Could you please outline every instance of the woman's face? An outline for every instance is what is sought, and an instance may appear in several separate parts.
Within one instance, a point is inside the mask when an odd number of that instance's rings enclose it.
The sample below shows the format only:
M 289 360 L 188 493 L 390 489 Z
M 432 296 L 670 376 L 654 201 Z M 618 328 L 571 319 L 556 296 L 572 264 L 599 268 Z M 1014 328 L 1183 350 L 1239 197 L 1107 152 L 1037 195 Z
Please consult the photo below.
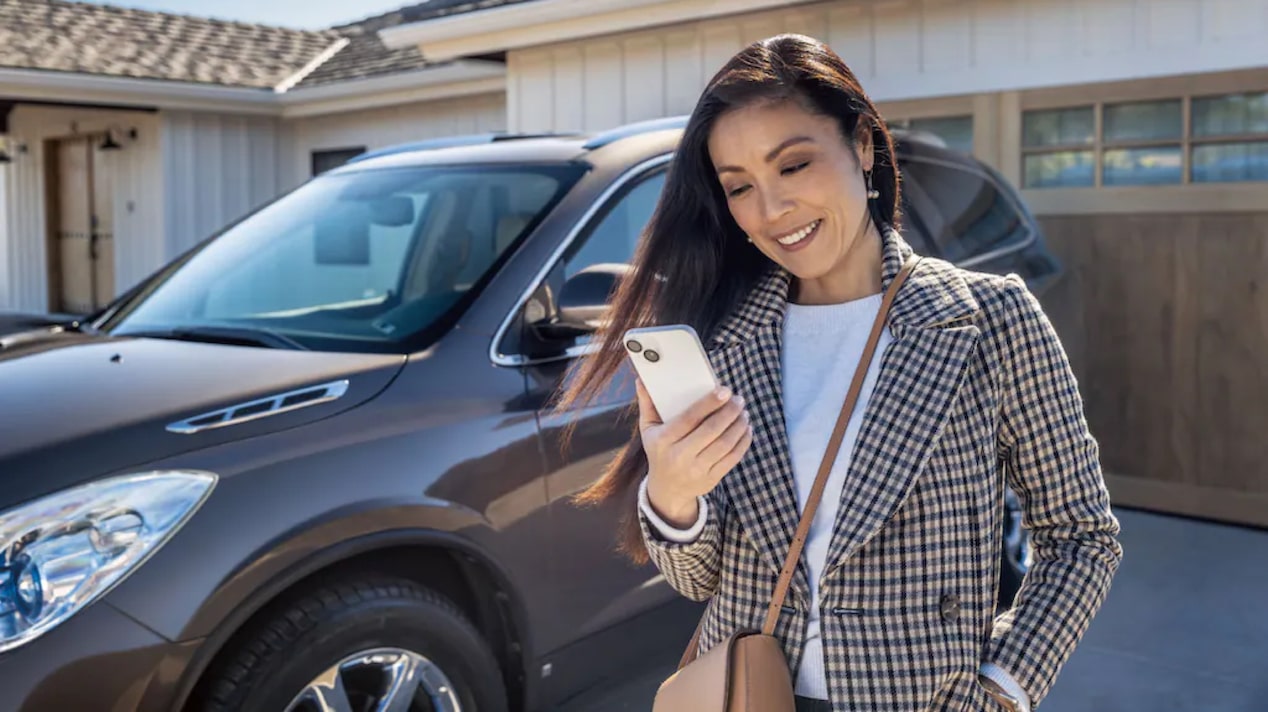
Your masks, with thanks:
M 711 158 L 733 219 L 759 249 L 802 281 L 820 280 L 842 270 L 867 216 L 867 190 L 863 171 L 873 167 L 870 134 L 860 130 L 855 149 L 846 143 L 835 120 L 806 111 L 797 101 L 763 103 L 729 111 L 717 118 L 707 144 Z

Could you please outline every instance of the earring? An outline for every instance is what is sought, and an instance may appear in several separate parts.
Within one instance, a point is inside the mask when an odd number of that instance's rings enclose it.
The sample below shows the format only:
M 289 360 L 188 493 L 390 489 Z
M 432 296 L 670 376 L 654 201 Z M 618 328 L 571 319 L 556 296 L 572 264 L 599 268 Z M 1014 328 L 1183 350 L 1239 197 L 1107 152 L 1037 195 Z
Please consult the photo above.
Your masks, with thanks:
M 751 237 L 746 237 L 746 241 L 749 243 L 752 243 L 753 241 Z
M 876 199 L 880 197 L 880 192 L 873 188 L 872 181 L 871 170 L 865 172 L 865 179 L 867 190 L 866 194 L 868 199 Z

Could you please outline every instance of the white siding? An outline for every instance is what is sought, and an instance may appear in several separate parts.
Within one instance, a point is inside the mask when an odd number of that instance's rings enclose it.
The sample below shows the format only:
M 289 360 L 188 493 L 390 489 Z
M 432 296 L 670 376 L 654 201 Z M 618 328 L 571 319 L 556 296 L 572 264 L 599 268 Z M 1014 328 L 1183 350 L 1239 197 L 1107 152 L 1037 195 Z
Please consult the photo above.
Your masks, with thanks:
M 644 118 L 689 112 L 705 82 L 732 54 L 751 41 L 785 31 L 808 33 L 829 43 L 849 64 L 874 100 L 891 101 L 1029 89 L 1268 66 L 1268 0 L 888 0 L 873 3 L 839 0 L 745 15 L 682 24 L 663 30 L 643 31 L 509 52 L 508 61 L 509 127 L 513 130 L 600 129 Z
M 278 177 L 278 121 L 272 118 L 234 116 L 178 111 L 162 114 L 162 173 L 167 207 L 162 233 L 151 247 L 162 249 L 162 257 L 155 266 L 173 257 L 277 195 L 281 187 Z
M 6 242 L 6 257 L 0 260 L 6 268 L 0 275 L 0 302 L 5 308 L 38 311 L 49 309 L 45 180 L 45 140 L 113 129 L 137 128 L 137 140 L 120 137 L 125 148 L 112 154 L 96 169 L 107 171 L 114 183 L 115 265 L 116 293 L 126 289 L 158 265 L 153 241 L 162 235 L 163 189 L 159 167 L 159 121 L 156 114 L 94 111 L 18 105 L 9 118 L 14 161 L 6 167 Z
M 506 128 L 506 96 L 501 92 L 460 98 L 430 101 L 316 117 L 284 120 L 282 124 L 281 186 L 286 189 L 296 186 L 310 177 L 312 151 L 360 147 L 372 150 L 394 144 L 445 136 L 500 131 Z

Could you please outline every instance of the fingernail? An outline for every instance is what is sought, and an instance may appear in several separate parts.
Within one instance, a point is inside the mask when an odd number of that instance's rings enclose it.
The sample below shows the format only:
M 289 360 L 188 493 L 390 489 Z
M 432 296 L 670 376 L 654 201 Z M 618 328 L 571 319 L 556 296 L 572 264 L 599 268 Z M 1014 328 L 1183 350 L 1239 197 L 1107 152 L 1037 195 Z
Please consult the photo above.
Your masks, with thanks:
M 716 391 L 715 395 L 719 401 L 725 401 L 730 397 L 731 393 L 729 388 L 725 387 L 721 387 Z

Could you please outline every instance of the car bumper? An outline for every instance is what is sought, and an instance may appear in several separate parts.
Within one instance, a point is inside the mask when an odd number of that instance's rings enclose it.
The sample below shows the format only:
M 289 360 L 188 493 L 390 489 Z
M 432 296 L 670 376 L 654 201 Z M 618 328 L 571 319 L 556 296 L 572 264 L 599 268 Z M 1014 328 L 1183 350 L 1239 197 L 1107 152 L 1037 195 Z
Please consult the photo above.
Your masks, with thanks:
M 19 648 L 0 654 L 0 709 L 4 712 L 87 712 L 125 710 L 141 712 L 164 712 L 173 708 L 178 683 L 197 644 L 178 644 L 167 641 L 100 600 L 43 636 Z

